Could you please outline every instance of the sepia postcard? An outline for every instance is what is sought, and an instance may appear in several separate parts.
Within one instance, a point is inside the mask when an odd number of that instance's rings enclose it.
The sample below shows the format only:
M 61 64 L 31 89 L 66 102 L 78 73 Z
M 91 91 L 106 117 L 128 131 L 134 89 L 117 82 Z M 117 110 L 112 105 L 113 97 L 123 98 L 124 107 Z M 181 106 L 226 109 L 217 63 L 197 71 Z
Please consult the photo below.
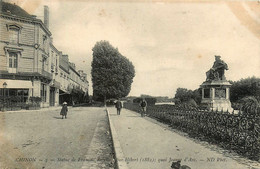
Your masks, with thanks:
M 211 169 L 260 169 L 260 1 L 254 0 L 107 0 L 0 0 L 0 169 Z

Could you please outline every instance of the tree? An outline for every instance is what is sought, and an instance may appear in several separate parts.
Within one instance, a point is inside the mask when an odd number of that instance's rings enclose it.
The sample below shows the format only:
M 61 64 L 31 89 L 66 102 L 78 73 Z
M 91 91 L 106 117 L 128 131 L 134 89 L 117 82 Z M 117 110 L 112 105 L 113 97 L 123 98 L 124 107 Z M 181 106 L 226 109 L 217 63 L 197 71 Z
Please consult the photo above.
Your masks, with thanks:
M 192 100 L 193 98 L 195 102 L 199 105 L 201 103 L 202 97 L 202 89 L 200 88 L 195 90 L 194 89 L 192 96 Z
M 239 80 L 234 82 L 230 81 L 230 82 L 232 85 L 230 89 L 230 98 L 231 102 L 237 102 L 241 99 L 247 96 L 253 96 L 259 100 L 260 94 L 260 78 L 253 77 L 249 77 L 249 78 Z
M 177 88 L 175 96 L 175 99 L 178 99 L 182 102 L 188 101 L 192 98 L 193 94 L 193 91 L 191 90 L 189 90 L 185 88 Z
M 133 64 L 124 56 L 119 53 L 118 49 L 114 48 L 108 41 L 98 41 L 92 49 L 93 53 L 92 69 L 91 71 L 92 75 L 93 91 L 93 96 L 95 100 L 101 100 L 101 99 L 105 101 L 107 99 L 120 97 L 124 97 L 128 95 L 131 89 L 131 85 L 133 81 L 134 75 L 135 77 L 135 72 Z
M 144 98 L 148 105 L 155 105 L 156 101 L 157 101 L 156 98 L 155 98 L 151 96 L 149 97 L 139 97 L 134 99 L 133 102 L 134 103 L 140 103 L 142 100 Z

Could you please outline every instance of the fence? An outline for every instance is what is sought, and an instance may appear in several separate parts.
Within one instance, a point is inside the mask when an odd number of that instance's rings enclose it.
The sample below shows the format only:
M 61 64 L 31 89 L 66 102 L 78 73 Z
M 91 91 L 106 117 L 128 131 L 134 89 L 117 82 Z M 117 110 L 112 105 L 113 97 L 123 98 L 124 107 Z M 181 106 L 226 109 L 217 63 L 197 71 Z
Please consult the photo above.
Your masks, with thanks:
M 260 154 L 260 115 L 260 108 L 257 109 L 255 113 L 248 113 L 253 115 L 243 115 L 242 113 L 234 114 L 227 112 L 219 112 L 196 110 L 191 110 L 180 108 L 176 106 L 172 105 L 160 105 L 156 106 L 147 106 L 147 114 L 151 117 L 155 118 L 163 122 L 171 125 L 172 127 L 183 131 L 189 133 L 189 135 L 193 137 L 205 139 L 211 142 L 216 143 L 229 150 L 233 150 L 239 154 L 254 160 L 259 160 Z M 139 112 L 140 108 L 138 104 L 129 103 L 125 103 L 124 107 L 133 111 Z

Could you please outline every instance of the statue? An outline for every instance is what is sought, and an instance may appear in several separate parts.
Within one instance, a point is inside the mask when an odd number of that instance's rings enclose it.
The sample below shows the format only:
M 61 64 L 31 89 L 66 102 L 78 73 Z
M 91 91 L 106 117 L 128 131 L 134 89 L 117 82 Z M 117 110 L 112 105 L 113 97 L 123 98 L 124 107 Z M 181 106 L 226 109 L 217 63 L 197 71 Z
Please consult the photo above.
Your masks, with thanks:
M 206 77 L 207 75 L 206 81 L 211 81 L 226 80 L 225 76 L 224 75 L 224 71 L 227 70 L 228 70 L 228 66 L 224 61 L 220 59 L 222 57 L 220 56 L 216 56 L 215 54 L 215 61 L 212 67 L 209 71 L 206 72 Z

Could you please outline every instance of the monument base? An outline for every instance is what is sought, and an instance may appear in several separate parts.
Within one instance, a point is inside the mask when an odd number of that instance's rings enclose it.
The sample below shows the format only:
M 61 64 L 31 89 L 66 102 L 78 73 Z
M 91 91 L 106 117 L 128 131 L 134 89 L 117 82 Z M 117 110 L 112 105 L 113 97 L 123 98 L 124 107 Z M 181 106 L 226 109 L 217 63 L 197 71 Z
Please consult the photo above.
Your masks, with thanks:
M 227 111 L 230 113 L 233 112 L 233 108 L 231 106 L 231 102 L 229 100 L 223 99 L 216 99 L 212 100 L 208 99 L 203 99 L 201 102 L 202 106 L 203 104 L 205 108 L 209 110 L 218 111 L 228 112 Z
M 231 107 L 231 103 L 229 99 L 229 89 L 231 85 L 228 81 L 217 80 L 219 81 L 208 81 L 204 82 L 201 86 L 202 90 L 202 99 L 201 103 L 202 107 L 203 107 L 209 110 L 217 111 L 230 112 L 230 113 L 233 112 L 233 108 Z

